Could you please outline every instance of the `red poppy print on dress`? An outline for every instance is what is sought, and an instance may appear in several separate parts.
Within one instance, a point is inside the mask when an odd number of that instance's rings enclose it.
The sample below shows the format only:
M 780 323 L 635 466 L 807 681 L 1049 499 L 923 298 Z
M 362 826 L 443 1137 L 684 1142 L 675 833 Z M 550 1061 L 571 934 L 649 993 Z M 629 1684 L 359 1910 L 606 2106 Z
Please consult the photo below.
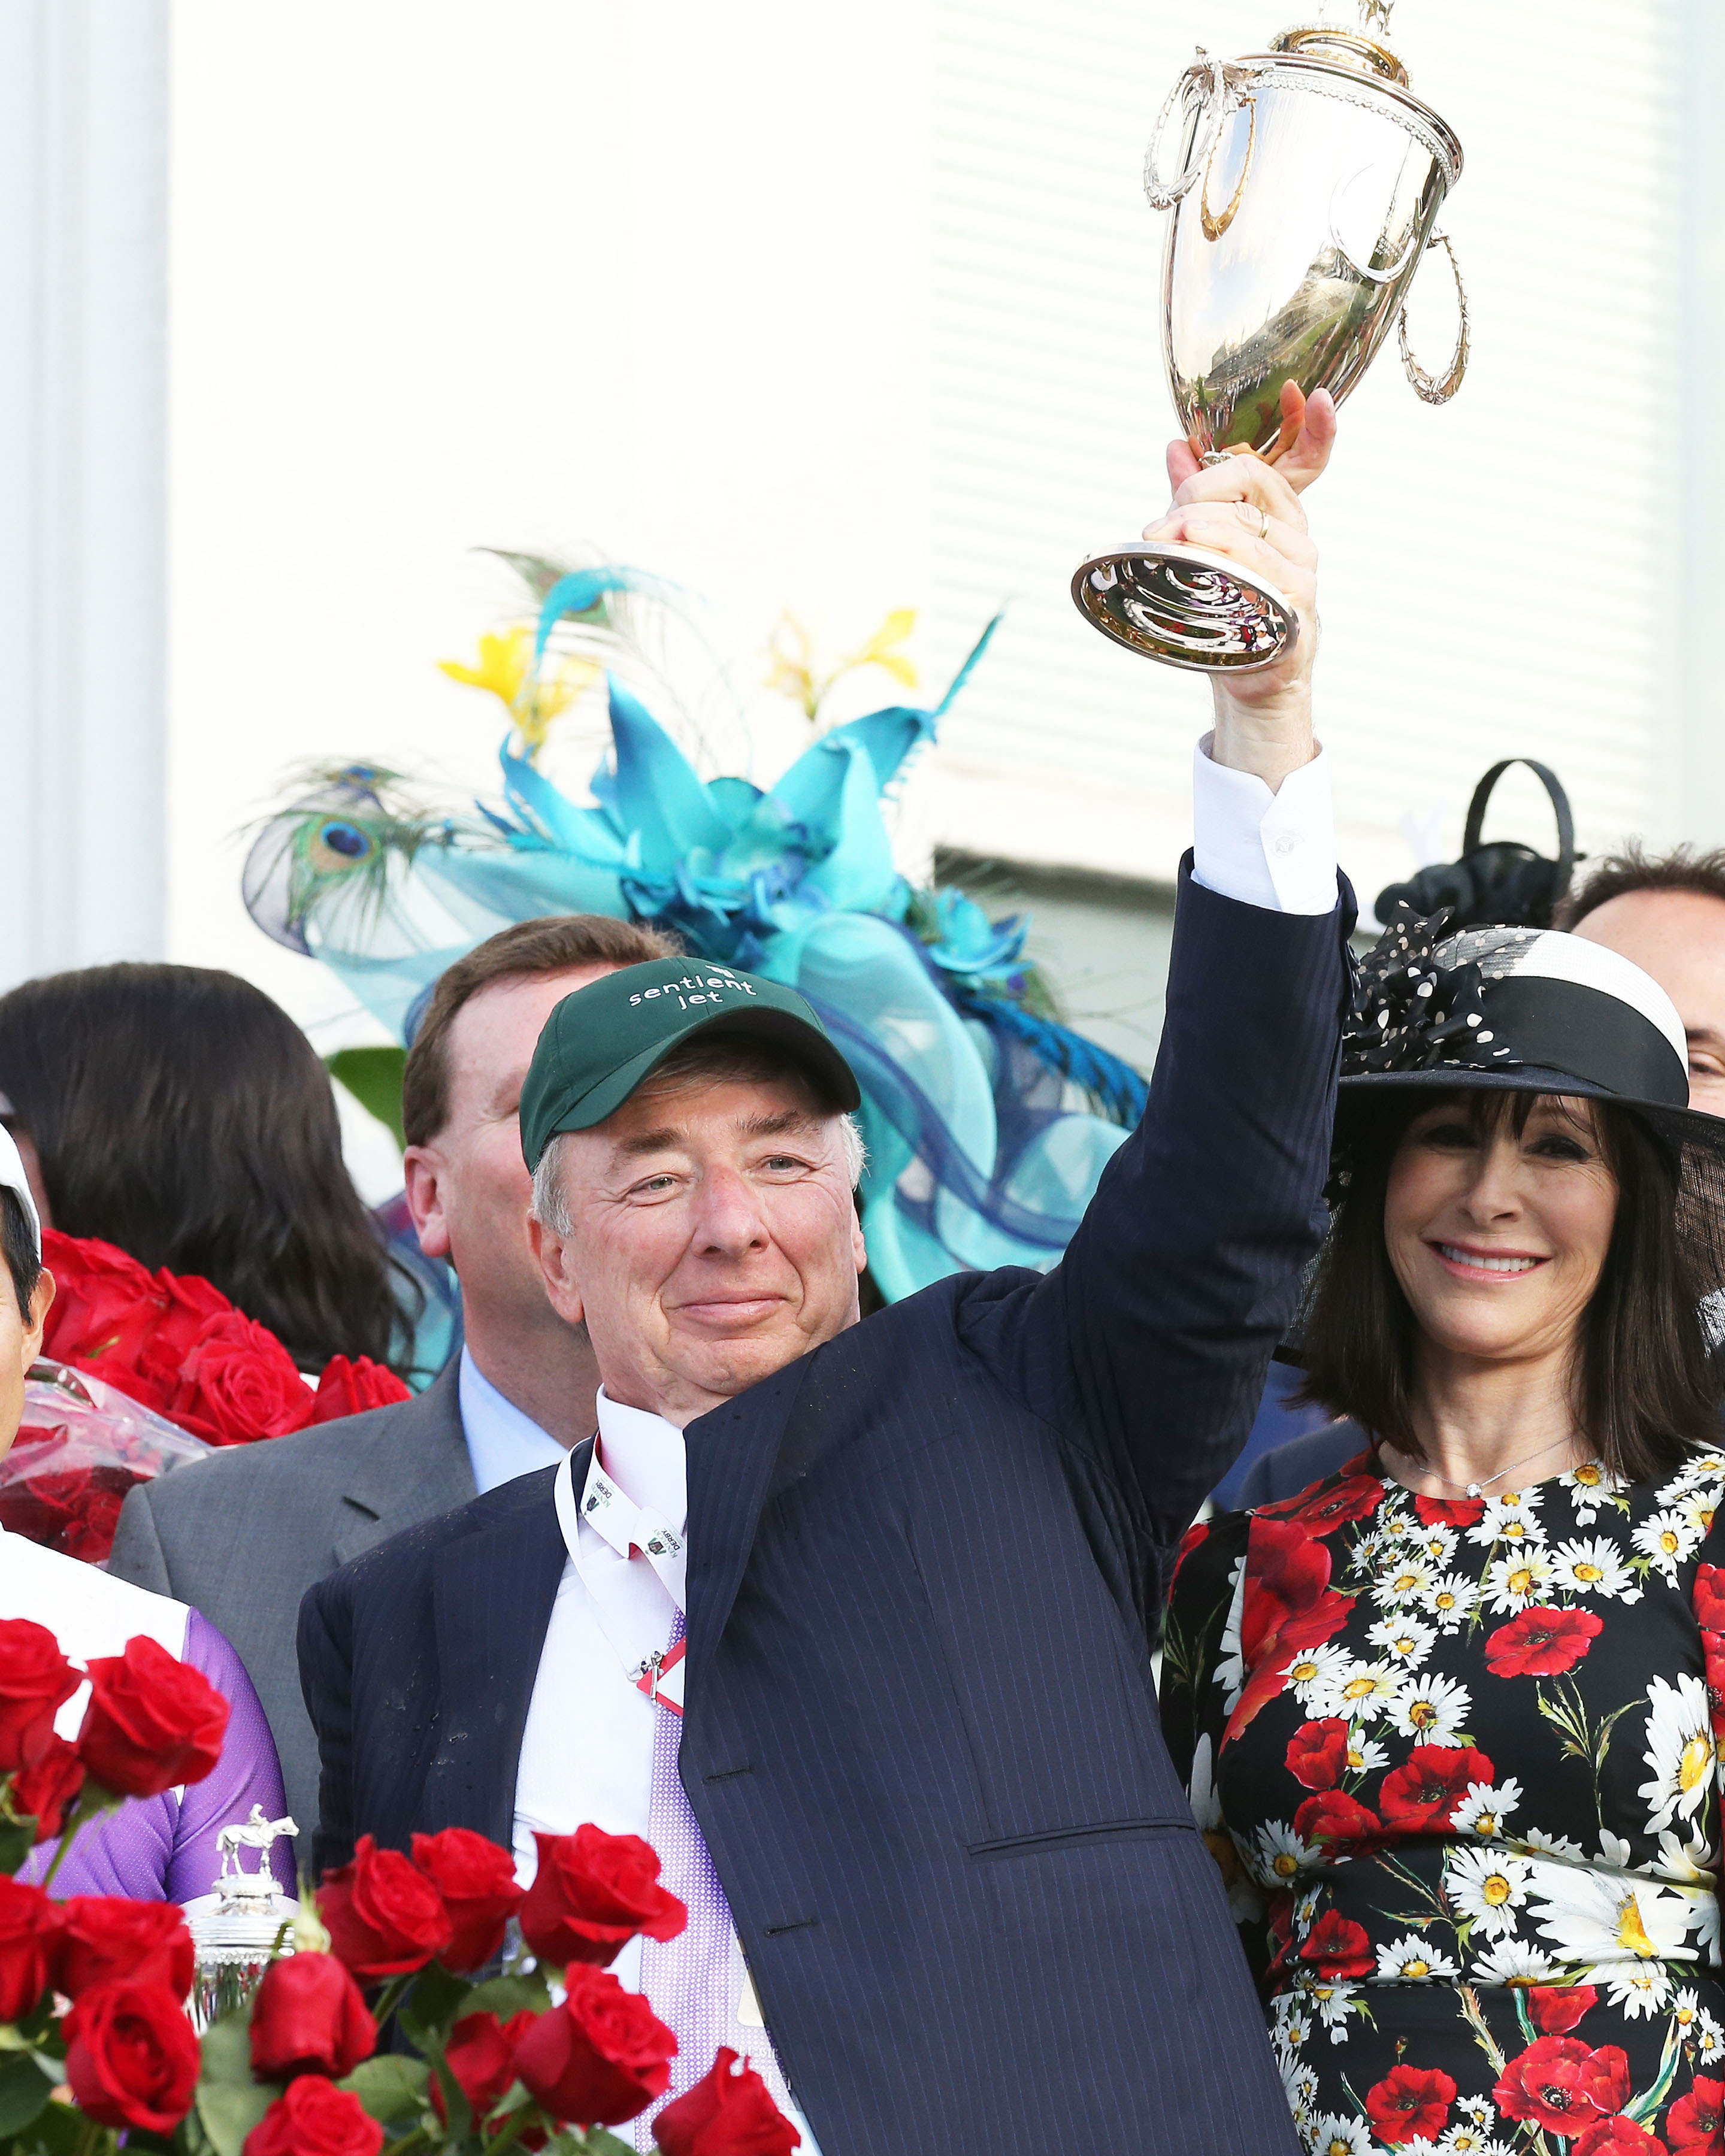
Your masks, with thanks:
M 1725 2148 L 1725 2081 L 1697 2075 L 1688 2093 L 1671 2106 L 1665 2122 L 1665 2133 L 1672 2156 L 1719 2156 Z
M 1376 1815 L 1348 1794 L 1337 1790 L 1317 1794 L 1301 1804 L 1295 1815 L 1294 1829 L 1300 1840 L 1314 1848 L 1326 1849 L 1337 1856 L 1361 1853 L 1380 1843 L 1384 1838 L 1383 1825 Z
M 1485 1661 L 1494 1675 L 1507 1678 L 1529 1675 L 1540 1677 L 1566 1673 L 1579 1663 L 1603 1629 L 1602 1620 L 1592 1611 L 1533 1606 L 1491 1633 L 1485 1642 Z
M 1450 1816 L 1473 1785 L 1490 1785 L 1496 1777 L 1491 1760 L 1476 1748 L 1417 1744 L 1404 1763 L 1384 1776 L 1379 1798 L 1384 1825 L 1413 1833 L 1450 1824 Z
M 1579 2136 L 1587 2126 L 1618 2112 L 1630 2091 L 1627 2057 L 1621 2049 L 1609 2045 L 1595 2050 L 1578 2039 L 1544 2035 L 1507 2064 L 1494 2088 L 1492 2098 L 1506 2117 L 1517 2121 L 1530 2120 L 1548 2131 L 1568 2137 Z
M 1402 2063 L 1367 2092 L 1366 2116 L 1374 2135 L 1392 2148 L 1413 2138 L 1434 2139 L 1445 2131 L 1458 2087 L 1453 2078 L 1440 2069 L 1423 2069 Z
M 1326 1911 L 1299 1949 L 1299 1958 L 1317 1969 L 1320 1975 L 1331 1980 L 1368 1976 L 1375 1967 L 1375 1956 L 1367 1933 L 1362 1926 L 1332 1909 Z
M 1282 1691 L 1287 1667 L 1297 1651 L 1326 1643 L 1343 1627 L 1353 1609 L 1354 1599 L 1331 1589 L 1332 1563 L 1327 1547 L 1298 1524 L 1254 1518 L 1250 1532 L 1250 1553 L 1241 1617 L 1241 1647 L 1246 1666 L 1252 1673 L 1230 1719 L 1227 1738 L 1231 1742 L 1248 1726 L 1262 1707 Z
M 1315 1791 L 1332 1790 L 1338 1784 L 1348 1762 L 1349 1725 L 1343 1717 L 1332 1717 L 1305 1722 L 1289 1742 L 1286 1757 L 1289 1771 L 1305 1788 Z
M 1320 1485 L 1315 1492 L 1301 1492 L 1296 1496 L 1261 1508 L 1262 1514 L 1303 1526 L 1313 1536 L 1322 1537 L 1341 1527 L 1372 1516 L 1384 1502 L 1384 1486 L 1378 1476 L 1365 1474 L 1348 1476 L 1332 1485 Z

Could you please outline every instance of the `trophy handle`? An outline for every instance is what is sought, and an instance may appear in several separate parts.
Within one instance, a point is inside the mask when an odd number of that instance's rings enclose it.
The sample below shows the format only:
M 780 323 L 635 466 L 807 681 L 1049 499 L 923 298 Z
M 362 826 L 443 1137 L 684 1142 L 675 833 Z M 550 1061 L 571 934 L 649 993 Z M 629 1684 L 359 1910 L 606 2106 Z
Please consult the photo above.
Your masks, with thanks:
M 1332 242 L 1343 261 L 1363 280 L 1381 285 L 1391 284 L 1404 273 L 1419 248 L 1417 233 L 1396 262 L 1383 270 L 1373 269 L 1356 260 L 1349 253 L 1337 224 L 1336 213 L 1337 201 L 1358 181 L 1373 170 L 1369 164 L 1337 184 L 1331 195 L 1330 233 Z
M 1445 403 L 1457 392 L 1466 375 L 1470 351 L 1470 320 L 1466 292 L 1451 242 L 1445 233 L 1434 232 L 1427 242 L 1428 249 L 1441 246 L 1448 257 L 1455 282 L 1459 316 L 1456 343 L 1449 365 L 1441 377 L 1433 377 L 1413 356 L 1409 346 L 1404 309 L 1398 319 L 1399 351 L 1409 382 L 1423 400 L 1436 406 Z
M 1168 210 L 1181 202 L 1205 168 L 1218 137 L 1229 100 L 1223 64 L 1199 49 L 1197 58 L 1176 82 L 1158 115 L 1144 161 L 1143 189 L 1153 208 Z M 1164 182 L 1159 171 L 1158 155 L 1165 132 L 1178 105 L 1182 105 L 1195 82 L 1208 78 L 1204 107 L 1193 149 L 1183 171 L 1174 179 Z

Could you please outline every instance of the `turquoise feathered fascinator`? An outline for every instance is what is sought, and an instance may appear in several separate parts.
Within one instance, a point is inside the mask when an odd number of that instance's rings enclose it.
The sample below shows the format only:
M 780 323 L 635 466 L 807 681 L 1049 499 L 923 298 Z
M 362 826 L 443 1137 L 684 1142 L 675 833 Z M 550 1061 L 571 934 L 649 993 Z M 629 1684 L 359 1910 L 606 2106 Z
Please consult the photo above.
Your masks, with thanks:
M 1024 919 L 992 920 L 959 890 L 915 888 L 896 870 L 881 805 L 988 646 L 991 622 L 937 706 L 886 707 L 821 734 L 769 789 L 732 775 L 705 780 L 634 693 L 608 670 L 611 748 L 591 780 L 592 806 L 578 805 L 542 772 L 520 726 L 504 741 L 501 803 L 459 815 L 437 812 L 398 774 L 360 763 L 320 774 L 314 788 L 266 823 L 248 856 L 243 893 L 254 920 L 276 941 L 320 960 L 404 1041 L 439 972 L 481 939 L 512 922 L 561 911 L 593 911 L 671 929 L 694 954 L 754 970 L 797 988 L 814 1004 L 859 1076 L 868 1161 L 862 1194 L 871 1274 L 886 1298 L 895 1301 L 957 1270 L 1016 1263 L 1045 1270 L 1065 1249 L 1107 1160 L 1142 1114 L 1147 1088 L 1137 1070 L 1060 1024 L 1024 950 Z M 572 620 L 601 644 L 619 603 L 663 603 L 665 589 L 639 572 L 611 567 L 536 578 L 542 601 L 533 660 L 541 665 L 555 629 Z

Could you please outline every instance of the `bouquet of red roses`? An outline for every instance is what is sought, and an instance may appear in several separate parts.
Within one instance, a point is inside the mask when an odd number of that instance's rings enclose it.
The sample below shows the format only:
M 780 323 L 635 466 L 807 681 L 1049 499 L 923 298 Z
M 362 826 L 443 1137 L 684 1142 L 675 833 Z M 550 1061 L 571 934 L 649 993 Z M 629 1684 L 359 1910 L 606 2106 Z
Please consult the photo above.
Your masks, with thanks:
M 44 1261 L 54 1277 L 56 1291 L 44 1337 L 44 1355 L 99 1378 L 195 1436 L 217 1446 L 251 1442 L 409 1397 L 404 1383 L 368 1358 L 332 1358 L 314 1394 L 275 1334 L 243 1313 L 207 1281 L 149 1270 L 114 1245 L 49 1230 L 44 1239 Z
M 660 1884 L 658 1859 L 646 1842 L 584 1825 L 570 1836 L 538 1835 L 540 1867 L 531 1890 L 517 1887 L 509 1852 L 461 1827 L 414 1837 L 411 1856 L 361 1840 L 353 1861 L 330 1874 L 245 2010 L 215 2021 L 199 2042 L 184 2008 L 194 1977 L 194 1947 L 177 1907 L 98 1897 L 54 1902 L 46 1892 L 0 1876 L 0 2142 L 29 2156 L 117 2156 L 118 2147 L 181 2156 L 497 2155 L 516 2145 L 560 2156 L 629 2156 L 608 2128 L 637 2118 L 668 2088 L 677 2039 L 606 1967 L 634 1937 L 675 1938 L 687 1922 L 685 1906 Z M 65 1828 L 60 1856 L 83 1821 L 119 1799 L 202 1779 L 218 1756 L 228 1707 L 203 1678 L 144 1638 L 89 1668 L 93 1695 L 75 1746 L 54 1734 L 54 1714 L 82 1679 L 43 1626 L 0 1621 L 0 1875 L 14 1873 L 32 1845 Z M 722 2048 L 710 2071 L 655 2121 L 660 2156 L 790 2156 L 801 2138 L 753 2071 Z M 377 2051 L 379 2027 L 393 2022 L 412 2050 Z M 479 1975 L 502 1951 L 512 1925 L 520 1940 L 498 1974 Z
M 314 1392 L 274 1334 L 247 1317 L 205 1280 L 149 1270 L 114 1245 L 48 1231 L 43 1256 L 57 1284 L 44 1337 L 44 1354 L 27 1385 L 24 1418 L 12 1454 L 0 1459 L 0 1525 L 67 1555 L 99 1563 L 108 1558 L 126 1491 L 213 1447 L 257 1441 L 410 1397 L 403 1383 L 367 1358 L 333 1357 Z

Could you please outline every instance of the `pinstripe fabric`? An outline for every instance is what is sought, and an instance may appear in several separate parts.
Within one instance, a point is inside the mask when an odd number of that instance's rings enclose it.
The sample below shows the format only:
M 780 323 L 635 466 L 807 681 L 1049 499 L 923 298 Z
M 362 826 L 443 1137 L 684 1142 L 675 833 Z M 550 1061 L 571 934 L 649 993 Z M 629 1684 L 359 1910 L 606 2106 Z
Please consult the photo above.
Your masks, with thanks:
M 1268 1359 L 1317 1239 L 1343 985 L 1340 920 L 1266 914 L 1183 884 L 1163 1046 L 1145 1125 L 1119 1155 L 1058 1271 L 963 1276 L 880 1313 L 689 1428 L 690 1667 L 680 1773 L 731 1905 L 783 2066 L 826 2156 L 991 2156 L 1018 2146 L 1124 2148 L 1169 2156 L 1289 2156 L 1297 2144 L 1220 1888 L 1162 1743 L 1150 1676 L 1150 1640 L 1173 1545 L 1249 1430 Z M 368 1761 L 374 1707 L 429 1657 L 424 1630 L 398 1622 L 434 1561 L 408 1537 L 309 1595 L 301 1630 L 306 1693 L 337 1779 L 363 1777 L 382 1812 L 341 1814 L 394 1842 L 459 1800 L 483 1825 L 512 1791 L 516 1755 L 494 1744 L 490 1789 Z M 491 1681 L 528 1695 L 545 1625 L 498 1567 L 531 1570 L 532 1501 L 495 1492 L 433 1531 L 487 1549 L 461 1571 L 469 1594 L 486 1567 L 527 1642 L 512 1661 L 490 1622 Z M 424 1686 L 429 1708 L 470 1726 L 480 1702 L 439 1700 L 435 1675 Z

